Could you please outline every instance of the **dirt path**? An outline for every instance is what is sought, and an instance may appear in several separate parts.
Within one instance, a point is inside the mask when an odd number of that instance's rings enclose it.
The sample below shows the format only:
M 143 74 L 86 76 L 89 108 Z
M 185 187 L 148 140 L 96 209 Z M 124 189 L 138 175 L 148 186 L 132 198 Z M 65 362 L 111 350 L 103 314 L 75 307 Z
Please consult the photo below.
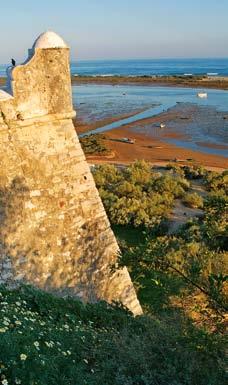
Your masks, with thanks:
M 188 222 L 189 219 L 202 216 L 203 214 L 203 210 L 199 209 L 195 209 L 187 207 L 183 204 L 181 200 L 177 200 L 176 199 L 174 208 L 172 214 L 172 218 L 170 221 L 169 229 L 168 234 L 174 234 L 180 227 L 181 226 Z

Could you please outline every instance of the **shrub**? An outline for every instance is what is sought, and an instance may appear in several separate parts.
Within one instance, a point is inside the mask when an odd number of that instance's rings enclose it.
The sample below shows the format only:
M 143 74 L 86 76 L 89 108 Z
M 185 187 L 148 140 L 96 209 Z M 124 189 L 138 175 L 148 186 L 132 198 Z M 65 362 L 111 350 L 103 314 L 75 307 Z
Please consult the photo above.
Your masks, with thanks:
M 208 172 L 206 169 L 201 166 L 196 165 L 193 165 L 189 166 L 185 166 L 184 165 L 183 170 L 185 174 L 185 177 L 188 179 L 199 179 L 203 178 L 207 176 Z
M 208 243 L 212 249 L 218 249 L 228 251 L 228 226 L 227 215 L 228 201 L 228 197 L 223 193 L 215 193 L 217 194 L 212 193 L 208 195 L 204 202 L 205 214 L 205 219 L 202 227 L 203 233 L 203 237 L 204 241 Z
M 84 152 L 87 155 L 97 155 L 95 154 L 102 155 L 106 155 L 110 153 L 110 150 L 106 147 L 104 142 L 105 136 L 100 134 L 90 134 L 92 135 L 85 136 L 79 139 Z
M 136 227 L 142 226 L 152 228 L 150 227 L 159 226 L 166 221 L 170 214 L 173 206 L 173 202 L 175 198 L 183 196 L 185 192 L 189 187 L 189 182 L 185 179 L 181 177 L 175 177 L 171 175 L 163 175 L 154 172 L 149 163 L 142 161 L 137 161 L 128 167 L 119 169 L 111 165 L 97 166 L 93 172 L 95 181 L 98 188 L 107 213 L 112 224 L 125 225 L 132 225 Z
M 211 172 L 207 174 L 207 176 L 205 182 L 207 189 L 212 192 L 219 194 L 227 195 L 228 193 L 228 172 L 227 170 L 222 173 Z
M 184 195 L 183 202 L 183 203 L 187 206 L 191 208 L 202 208 L 203 206 L 203 200 L 201 196 L 196 193 L 187 193 Z

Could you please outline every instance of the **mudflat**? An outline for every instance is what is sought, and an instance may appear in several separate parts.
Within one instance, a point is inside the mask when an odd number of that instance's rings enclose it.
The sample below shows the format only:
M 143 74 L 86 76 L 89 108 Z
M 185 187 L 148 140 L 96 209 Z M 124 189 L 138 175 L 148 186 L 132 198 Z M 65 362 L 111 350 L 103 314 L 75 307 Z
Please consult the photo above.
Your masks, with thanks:
M 199 151 L 192 150 L 188 148 L 178 146 L 169 142 L 169 139 L 186 139 L 186 134 L 173 129 L 169 131 L 165 129 L 163 132 L 158 135 L 149 129 L 161 121 L 161 116 L 156 116 L 144 120 L 125 125 L 119 128 L 113 129 L 104 133 L 106 139 L 104 140 L 106 147 L 111 151 L 108 156 L 94 154 L 87 157 L 88 161 L 95 164 L 103 163 L 126 164 L 134 162 L 137 159 L 143 159 L 148 161 L 152 164 L 162 166 L 174 161 L 180 164 L 188 164 L 193 162 L 197 164 L 202 165 L 211 170 L 217 171 L 221 171 L 228 168 L 228 159 L 224 156 L 216 155 Z M 93 123 L 87 123 L 84 121 L 75 120 L 75 127 L 78 134 L 88 132 L 92 129 L 111 123 L 114 119 L 110 117 L 104 121 L 97 121 Z M 177 118 L 177 113 L 171 110 L 163 114 L 162 121 L 168 122 Z M 134 139 L 134 144 L 121 142 L 120 138 L 127 138 Z M 211 146 L 206 143 L 202 143 L 202 146 Z M 115 117 L 116 120 L 123 118 L 120 115 L 119 118 Z M 226 148 L 225 143 L 223 148 Z

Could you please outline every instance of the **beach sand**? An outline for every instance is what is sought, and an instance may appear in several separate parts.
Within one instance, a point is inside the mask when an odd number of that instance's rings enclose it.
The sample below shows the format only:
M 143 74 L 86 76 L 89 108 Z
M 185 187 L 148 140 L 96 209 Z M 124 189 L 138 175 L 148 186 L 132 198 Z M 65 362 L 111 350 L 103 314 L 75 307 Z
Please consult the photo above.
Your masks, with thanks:
M 135 122 L 113 130 L 107 131 L 104 134 L 106 138 L 105 143 L 112 154 L 108 156 L 94 155 L 87 157 L 88 162 L 94 164 L 106 163 L 121 164 L 128 164 L 140 159 L 144 159 L 154 165 L 158 165 L 163 166 L 170 162 L 175 161 L 181 164 L 188 164 L 193 162 L 215 171 L 221 171 L 228 168 L 228 160 L 225 156 L 214 155 L 179 147 L 166 141 L 167 138 L 180 139 L 185 138 L 185 134 L 173 130 L 168 132 L 164 131 L 160 137 L 149 134 L 149 130 L 143 130 L 146 126 L 155 124 L 161 121 L 161 116 L 154 117 Z M 75 120 L 75 127 L 78 134 L 88 131 L 97 127 L 103 127 L 103 121 L 91 124 Z M 176 111 L 170 110 L 162 115 L 162 121 L 165 122 L 171 121 L 177 117 Z M 135 140 L 135 144 L 124 143 L 119 141 L 122 137 L 127 137 Z M 105 124 L 111 123 L 112 119 L 106 119 Z M 139 127 L 142 127 L 142 132 L 140 132 Z M 122 119 L 121 115 L 118 119 Z M 209 144 L 203 143 L 207 146 Z

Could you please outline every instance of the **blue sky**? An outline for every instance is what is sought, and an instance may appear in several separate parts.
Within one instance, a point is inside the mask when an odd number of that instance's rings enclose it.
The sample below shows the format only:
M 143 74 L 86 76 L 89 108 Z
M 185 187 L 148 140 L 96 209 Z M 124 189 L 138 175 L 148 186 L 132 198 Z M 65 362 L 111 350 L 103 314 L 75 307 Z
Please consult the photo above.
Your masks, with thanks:
M 27 49 L 32 46 L 34 40 L 40 33 L 48 29 L 54 30 L 61 35 L 70 46 L 72 59 L 97 59 L 187 57 L 228 57 L 228 0 L 78 0 L 10 0 L 1 2 L 0 63 L 5 63 L 12 57 L 21 60 L 26 57 Z

